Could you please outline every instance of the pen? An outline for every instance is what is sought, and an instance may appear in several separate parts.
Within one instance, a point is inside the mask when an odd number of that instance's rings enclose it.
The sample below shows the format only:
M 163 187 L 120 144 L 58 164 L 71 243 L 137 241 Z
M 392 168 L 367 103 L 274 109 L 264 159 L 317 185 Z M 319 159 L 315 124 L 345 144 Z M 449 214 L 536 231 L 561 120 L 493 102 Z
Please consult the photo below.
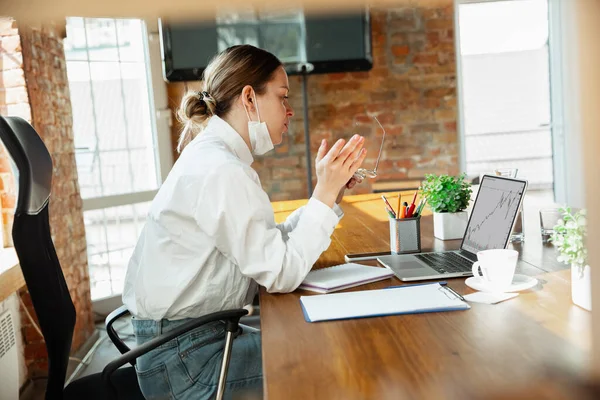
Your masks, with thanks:
M 407 213 L 408 217 L 410 217 L 412 216 L 416 206 L 415 203 L 418 193 L 418 191 L 416 191 L 413 197 L 413 199 L 411 205 L 410 205 Z
M 384 289 L 387 289 L 404 288 L 414 286 L 418 286 L 431 285 L 438 284 L 442 286 L 447 285 L 447 281 L 440 281 L 438 282 L 427 282 L 423 283 L 407 284 L 400 285 L 390 286 Z
M 382 196 L 381 196 L 385 203 L 387 207 L 391 212 L 394 216 L 394 218 L 396 218 L 396 214 L 394 210 L 391 206 L 388 201 L 383 194 Z
M 446 285 L 444 285 L 444 287 L 456 296 L 461 300 L 466 302 L 466 300 L 465 298 L 450 287 Z
M 407 202 L 404 202 L 403 205 L 404 208 L 406 208 L 405 215 L 406 218 L 410 218 L 409 210 L 409 206 Z
M 400 218 L 406 218 L 406 208 L 407 207 L 403 206 L 401 208 Z

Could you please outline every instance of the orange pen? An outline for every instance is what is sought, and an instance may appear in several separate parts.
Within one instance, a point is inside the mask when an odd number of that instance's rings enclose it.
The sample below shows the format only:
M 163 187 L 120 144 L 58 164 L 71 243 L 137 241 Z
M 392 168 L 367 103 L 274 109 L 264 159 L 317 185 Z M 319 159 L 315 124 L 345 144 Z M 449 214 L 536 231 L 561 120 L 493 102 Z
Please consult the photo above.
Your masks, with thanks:
M 400 213 L 400 218 L 406 218 L 407 216 L 407 207 L 404 205 L 402 205 Z

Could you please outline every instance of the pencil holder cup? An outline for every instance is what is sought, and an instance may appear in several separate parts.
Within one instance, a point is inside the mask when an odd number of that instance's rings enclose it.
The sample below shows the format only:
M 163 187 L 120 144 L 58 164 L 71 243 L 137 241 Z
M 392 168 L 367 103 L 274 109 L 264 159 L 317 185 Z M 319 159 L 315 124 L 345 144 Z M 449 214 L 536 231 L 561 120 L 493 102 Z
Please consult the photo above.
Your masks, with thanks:
M 405 218 L 401 219 L 391 218 L 389 219 L 390 229 L 390 252 L 397 254 L 420 252 L 421 250 L 421 242 L 420 238 L 421 234 L 420 229 L 420 216 L 415 218 Z

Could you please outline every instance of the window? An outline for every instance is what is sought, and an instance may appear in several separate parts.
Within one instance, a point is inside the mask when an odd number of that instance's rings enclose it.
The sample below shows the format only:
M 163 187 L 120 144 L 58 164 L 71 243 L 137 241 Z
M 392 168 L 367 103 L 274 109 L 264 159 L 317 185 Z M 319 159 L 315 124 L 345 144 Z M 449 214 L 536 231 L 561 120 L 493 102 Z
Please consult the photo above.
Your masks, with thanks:
M 548 9 L 547 0 L 503 0 L 505 1 L 463 2 L 459 5 L 460 76 L 463 112 L 463 128 L 464 152 L 467 173 L 473 177 L 500 167 L 519 167 L 519 176 L 529 180 L 529 189 L 550 189 L 553 185 L 553 161 L 551 125 L 548 32 Z
M 144 22 L 136 19 L 95 19 L 74 17 L 67 19 L 67 37 L 64 42 L 73 115 L 73 125 L 78 177 L 83 203 L 92 299 L 96 300 L 121 293 L 127 264 L 144 222 L 150 203 L 162 181 L 160 159 L 150 65 L 148 38 Z

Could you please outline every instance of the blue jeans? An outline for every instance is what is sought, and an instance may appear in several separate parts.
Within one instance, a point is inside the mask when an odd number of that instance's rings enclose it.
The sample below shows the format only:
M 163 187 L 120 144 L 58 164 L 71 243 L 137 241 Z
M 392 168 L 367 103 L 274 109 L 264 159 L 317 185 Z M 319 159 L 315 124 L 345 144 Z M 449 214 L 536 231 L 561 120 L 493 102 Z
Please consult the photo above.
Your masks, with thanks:
M 146 399 L 157 399 L 198 400 L 215 398 L 225 344 L 225 324 L 219 320 L 194 329 L 166 343 L 137 359 L 136 370 L 141 391 Z M 262 383 L 262 364 L 260 331 L 249 332 L 245 331 L 233 341 L 231 357 L 228 372 L 225 391 L 225 398 L 260 398 Z M 138 346 L 191 320 L 187 319 L 171 321 L 167 320 L 158 321 L 131 319 Z

